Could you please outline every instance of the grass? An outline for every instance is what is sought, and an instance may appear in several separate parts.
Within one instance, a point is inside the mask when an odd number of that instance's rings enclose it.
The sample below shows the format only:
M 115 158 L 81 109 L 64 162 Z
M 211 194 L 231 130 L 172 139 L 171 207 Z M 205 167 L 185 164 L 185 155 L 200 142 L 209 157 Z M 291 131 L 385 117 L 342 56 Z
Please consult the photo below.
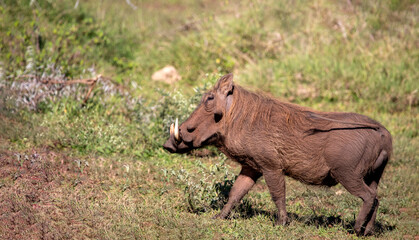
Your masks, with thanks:
M 184 0 L 162 1 L 131 1 L 137 8 L 130 7 L 125 1 L 81 1 L 75 10 L 73 1 L 5 1 L 0 1 L 0 203 L 0 238 L 15 239 L 35 238 L 66 239 L 194 239 L 356 239 L 352 226 L 362 201 L 347 193 L 341 185 L 331 188 L 307 186 L 292 179 L 287 178 L 287 210 L 292 221 L 285 227 L 274 226 L 275 208 L 263 179 L 259 181 L 227 220 L 211 220 L 225 203 L 228 192 L 240 168 L 213 148 L 184 155 L 170 155 L 160 147 L 168 136 L 168 126 L 176 117 L 183 121 L 192 112 L 202 94 L 222 74 L 233 72 L 237 83 L 282 99 L 320 110 L 356 112 L 367 115 L 381 122 L 393 135 L 394 154 L 379 185 L 380 206 L 373 239 L 416 239 L 419 235 L 417 202 L 419 177 L 418 99 L 419 51 L 417 45 L 419 4 L 411 0 L 361 1 L 194 1 Z M 81 104 L 86 88 L 79 86 L 59 88 L 38 83 L 36 76 L 51 77 L 64 81 L 94 76 L 99 73 L 111 78 L 99 81 L 86 105 Z M 168 64 L 175 66 L 183 78 L 172 86 L 150 80 L 152 73 Z

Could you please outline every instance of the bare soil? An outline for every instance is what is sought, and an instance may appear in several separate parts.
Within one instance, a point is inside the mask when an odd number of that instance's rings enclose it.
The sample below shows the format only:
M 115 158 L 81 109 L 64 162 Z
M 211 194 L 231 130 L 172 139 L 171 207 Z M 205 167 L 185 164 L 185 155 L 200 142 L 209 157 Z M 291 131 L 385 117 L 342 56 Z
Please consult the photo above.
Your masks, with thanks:
M 63 185 L 68 185 L 69 190 L 84 182 L 88 182 L 86 173 L 82 173 L 72 159 L 64 155 L 47 149 L 35 149 L 21 153 L 3 149 L 0 149 L 0 239 L 63 239 L 72 238 L 76 232 L 81 231 L 86 227 L 80 225 L 74 224 L 73 220 L 74 214 L 67 207 L 65 201 L 61 201 L 62 194 L 67 194 L 62 191 Z M 4 146 L 4 141 L 0 141 L 1 145 Z

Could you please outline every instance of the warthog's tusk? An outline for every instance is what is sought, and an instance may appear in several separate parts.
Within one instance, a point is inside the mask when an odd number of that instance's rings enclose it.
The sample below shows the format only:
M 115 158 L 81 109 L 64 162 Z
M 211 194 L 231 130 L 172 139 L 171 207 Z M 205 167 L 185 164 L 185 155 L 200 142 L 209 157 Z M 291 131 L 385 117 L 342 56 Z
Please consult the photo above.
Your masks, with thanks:
M 179 135 L 178 120 L 178 118 L 176 118 L 174 132 L 174 136 L 177 141 L 178 141 L 180 140 Z
M 174 125 L 173 122 L 170 126 L 170 136 L 174 134 Z

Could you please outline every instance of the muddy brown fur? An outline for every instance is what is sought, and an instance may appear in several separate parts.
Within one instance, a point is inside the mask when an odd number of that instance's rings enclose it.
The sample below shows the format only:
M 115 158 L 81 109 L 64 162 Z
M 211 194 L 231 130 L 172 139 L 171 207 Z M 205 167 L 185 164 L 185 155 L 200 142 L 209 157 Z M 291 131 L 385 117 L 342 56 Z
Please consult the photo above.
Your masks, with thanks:
M 352 194 L 362 199 L 363 203 L 354 226 L 357 235 L 368 235 L 372 233 L 379 203 L 377 196 L 377 186 L 392 152 L 392 139 L 390 133 L 380 123 L 365 116 L 354 113 L 320 112 L 248 91 L 234 83 L 232 74 L 227 74 L 219 79 L 214 88 L 205 94 L 197 108 L 179 128 L 180 138 L 177 142 L 172 134 L 163 147 L 173 153 L 182 153 L 208 145 L 214 145 L 231 159 L 241 164 L 242 169 L 229 194 L 229 201 L 215 218 L 225 219 L 234 207 L 252 187 L 260 176 L 264 176 L 272 198 L 278 209 L 277 224 L 286 224 L 288 220 L 285 204 L 285 176 L 289 176 L 307 184 L 332 186 L 340 183 Z

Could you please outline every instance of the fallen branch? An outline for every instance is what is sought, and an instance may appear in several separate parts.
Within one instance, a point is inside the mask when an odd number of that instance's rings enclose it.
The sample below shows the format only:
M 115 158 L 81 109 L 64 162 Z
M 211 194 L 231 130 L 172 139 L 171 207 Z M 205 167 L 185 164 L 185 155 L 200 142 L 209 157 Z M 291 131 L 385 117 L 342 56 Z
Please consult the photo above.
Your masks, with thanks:
M 91 93 L 96 85 L 96 84 L 103 76 L 100 74 L 93 78 L 81 79 L 80 79 L 64 81 L 60 80 L 56 80 L 51 78 L 42 79 L 38 76 L 34 75 L 22 75 L 18 77 L 21 78 L 36 78 L 39 82 L 47 85 L 56 84 L 61 84 L 65 86 L 71 85 L 74 84 L 83 84 L 88 85 L 90 86 L 84 98 L 82 106 L 84 106 L 89 98 Z

